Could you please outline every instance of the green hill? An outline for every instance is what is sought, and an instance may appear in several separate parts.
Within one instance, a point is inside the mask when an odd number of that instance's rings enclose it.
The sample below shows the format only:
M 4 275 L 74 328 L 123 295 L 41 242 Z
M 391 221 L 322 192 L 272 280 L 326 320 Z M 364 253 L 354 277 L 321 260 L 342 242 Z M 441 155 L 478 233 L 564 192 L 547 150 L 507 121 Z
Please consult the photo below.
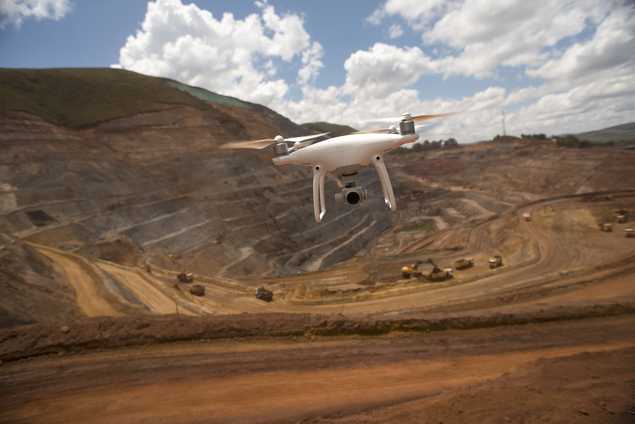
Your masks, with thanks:
M 328 132 L 333 136 L 340 136 L 349 134 L 358 131 L 350 126 L 334 124 L 326 122 L 311 122 L 307 123 L 301 124 L 301 126 L 309 130 L 314 131 L 319 133 Z
M 579 139 L 589 141 L 594 143 L 621 142 L 635 142 L 635 122 L 631 122 L 598 130 L 574 134 L 573 135 Z
M 253 109 L 277 116 L 275 112 L 261 106 L 211 92 L 201 88 L 193 87 L 172 80 L 147 76 L 130 71 L 114 69 L 0 69 L 0 114 L 12 111 L 21 111 L 36 115 L 52 123 L 74 128 L 87 127 L 98 123 L 139 113 L 160 110 L 174 105 L 187 106 L 201 110 L 210 109 L 210 103 L 226 106 Z

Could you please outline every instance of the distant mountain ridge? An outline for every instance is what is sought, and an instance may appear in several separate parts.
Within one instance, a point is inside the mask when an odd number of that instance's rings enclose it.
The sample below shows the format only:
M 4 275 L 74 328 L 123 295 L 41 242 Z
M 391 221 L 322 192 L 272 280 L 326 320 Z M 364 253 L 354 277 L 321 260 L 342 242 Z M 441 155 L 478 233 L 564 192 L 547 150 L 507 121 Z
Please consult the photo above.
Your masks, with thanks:
M 357 131 L 356 129 L 346 125 L 342 125 L 325 122 L 310 122 L 301 124 L 301 126 L 312 131 L 320 133 L 325 132 L 329 132 L 331 136 L 335 137 L 350 134 Z
M 301 135 L 303 129 L 289 119 L 262 105 L 251 103 L 165 78 L 152 77 L 125 70 L 104 68 L 26 69 L 16 69 L 0 68 L 0 115 L 13 112 L 25 112 L 39 117 L 50 123 L 76 129 L 91 127 L 104 122 L 145 113 L 151 113 L 176 107 L 187 107 L 203 112 L 214 110 L 238 109 L 238 113 L 258 115 L 275 123 L 286 131 L 285 135 Z M 274 136 L 268 134 L 262 136 Z
M 592 131 L 584 132 L 575 134 L 571 134 L 579 139 L 596 143 L 619 142 L 635 142 L 635 122 L 632 122 L 623 124 Z

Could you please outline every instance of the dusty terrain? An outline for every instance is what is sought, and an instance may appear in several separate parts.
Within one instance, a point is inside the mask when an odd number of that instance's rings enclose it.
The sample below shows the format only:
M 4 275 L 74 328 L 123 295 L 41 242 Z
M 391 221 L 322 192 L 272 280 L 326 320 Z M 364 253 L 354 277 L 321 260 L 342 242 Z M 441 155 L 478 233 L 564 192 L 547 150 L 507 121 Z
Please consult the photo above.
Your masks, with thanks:
M 300 134 L 304 130 L 268 109 L 209 93 L 187 99 L 194 89 L 152 80 L 157 100 L 119 107 L 114 95 L 106 112 L 92 109 L 80 115 L 46 116 L 47 104 L 66 105 L 64 99 L 0 110 L 0 422 L 302 422 L 313 423 L 400 422 L 633 422 L 635 379 L 635 238 L 624 238 L 624 229 L 635 224 L 635 152 L 618 148 L 566 149 L 540 140 L 489 142 L 439 151 L 389 155 L 386 160 L 400 207 L 395 214 L 384 210 L 374 172 L 363 172 L 360 183 L 370 189 L 372 201 L 355 208 L 336 206 L 330 198 L 326 223 L 313 223 L 309 174 L 301 168 L 277 169 L 257 153 L 218 150 L 221 143 L 242 138 Z M 476 265 L 439 284 L 401 277 L 401 266 L 432 257 L 442 268 L 469 256 Z M 205 296 L 195 297 L 176 277 L 180 271 L 193 272 L 195 283 L 205 286 Z M 264 285 L 275 293 L 271 304 L 254 298 L 255 288 Z M 489 270 L 487 259 L 496 253 L 503 257 L 503 267 Z M 630 211 L 630 223 L 616 223 L 615 209 Z M 598 231 L 603 222 L 613 222 L 613 232 Z
M 0 422 L 60 423 L 75 422 L 232 422 L 255 423 L 282 422 L 341 423 L 410 422 L 414 423 L 507 422 L 632 422 L 635 384 L 635 335 L 632 330 L 635 321 L 632 316 L 504 328 L 368 338 L 315 339 L 311 341 L 266 340 L 171 344 L 6 364 L 2 371 Z

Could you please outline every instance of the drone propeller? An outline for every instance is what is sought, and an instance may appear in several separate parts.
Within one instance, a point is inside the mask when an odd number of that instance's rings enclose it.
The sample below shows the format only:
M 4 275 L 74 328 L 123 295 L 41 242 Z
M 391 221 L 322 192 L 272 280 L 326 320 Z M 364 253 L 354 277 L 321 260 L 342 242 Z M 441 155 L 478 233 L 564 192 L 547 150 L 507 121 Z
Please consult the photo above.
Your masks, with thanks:
M 420 122 L 443 117 L 449 116 L 455 114 L 453 113 L 427 114 L 417 115 L 413 116 L 408 113 L 406 113 L 399 117 L 381 118 L 369 120 L 366 122 L 377 122 L 396 123 L 404 119 L 409 120 L 416 122 Z M 392 128 L 378 128 L 380 129 L 375 129 L 359 131 L 355 134 L 376 133 L 384 133 L 391 132 Z
M 318 138 L 325 136 L 329 134 L 329 132 L 325 132 L 323 133 L 315 134 L 311 135 L 296 137 L 290 138 L 286 138 L 283 140 L 287 141 L 291 141 L 295 143 L 298 143 Z
M 302 143 L 328 135 L 328 131 L 327 133 L 323 133 L 297 137 L 285 138 L 278 136 L 274 138 L 269 138 L 254 140 L 230 142 L 221 145 L 220 148 L 227 149 L 250 149 L 261 150 L 266 148 L 272 144 L 278 142 L 290 142 L 294 144 Z
M 441 118 L 449 116 L 456 114 L 451 112 L 449 113 L 429 114 L 424 114 L 410 117 L 414 122 L 418 122 L 425 121 L 437 118 Z
M 225 149 L 254 149 L 259 150 L 263 149 L 267 147 L 276 141 L 275 139 L 267 138 L 268 139 L 250 140 L 246 141 L 230 142 L 224 144 L 219 147 Z
M 374 129 L 359 131 L 352 133 L 354 134 L 362 134 L 381 133 L 389 133 L 391 130 L 391 128 L 376 128 L 378 129 Z

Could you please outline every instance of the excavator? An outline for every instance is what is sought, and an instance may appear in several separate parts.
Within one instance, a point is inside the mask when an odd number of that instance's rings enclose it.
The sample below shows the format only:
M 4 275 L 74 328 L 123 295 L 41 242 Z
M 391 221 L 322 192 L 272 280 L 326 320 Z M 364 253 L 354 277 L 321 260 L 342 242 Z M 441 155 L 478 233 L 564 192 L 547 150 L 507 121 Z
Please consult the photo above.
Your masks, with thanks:
M 409 278 L 413 277 L 417 278 L 422 276 L 422 273 L 418 271 L 418 267 L 424 262 L 420 260 L 417 260 L 417 261 L 409 265 L 403 266 L 401 270 L 402 274 L 402 278 L 407 279 L 411 279 Z
M 433 267 L 432 271 L 424 277 L 431 282 L 440 282 L 445 281 L 453 277 L 453 272 L 451 268 L 443 269 L 439 268 L 433 260 L 429 258 L 428 261 Z
M 438 282 L 445 281 L 453 277 L 453 273 L 451 268 L 445 269 L 441 269 L 430 257 L 426 261 L 418 260 L 412 264 L 402 267 L 402 276 L 404 279 L 417 278 L 423 278 L 432 282 Z M 425 263 L 429 263 L 433 268 L 431 272 L 426 274 L 418 271 L 419 266 Z

